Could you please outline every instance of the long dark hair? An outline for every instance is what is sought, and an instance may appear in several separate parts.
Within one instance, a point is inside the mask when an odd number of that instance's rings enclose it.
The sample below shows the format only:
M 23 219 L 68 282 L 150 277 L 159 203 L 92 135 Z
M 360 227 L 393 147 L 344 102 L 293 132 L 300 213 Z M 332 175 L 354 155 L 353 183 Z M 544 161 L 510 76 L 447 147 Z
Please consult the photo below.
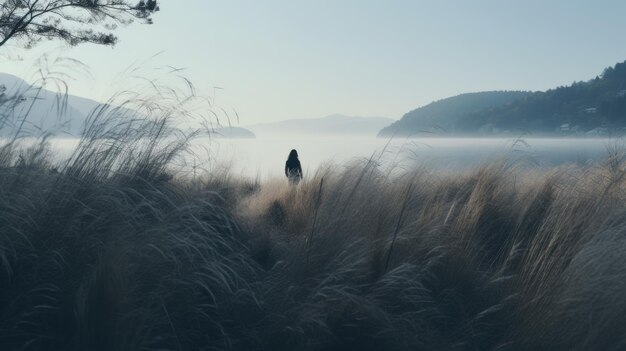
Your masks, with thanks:
M 293 148 L 289 154 L 287 162 L 293 162 L 298 160 L 298 154 L 296 150 L 294 149 Z

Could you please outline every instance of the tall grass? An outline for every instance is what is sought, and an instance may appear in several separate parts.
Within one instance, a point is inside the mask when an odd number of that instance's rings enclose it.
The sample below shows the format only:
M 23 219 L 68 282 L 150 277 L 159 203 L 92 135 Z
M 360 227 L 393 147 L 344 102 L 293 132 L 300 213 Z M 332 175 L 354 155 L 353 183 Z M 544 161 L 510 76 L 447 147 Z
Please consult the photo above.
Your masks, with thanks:
M 4 349 L 44 350 L 235 349 L 291 350 L 296 349 L 446 350 L 623 349 L 625 339 L 621 328 L 626 310 L 625 205 L 622 165 L 569 166 L 547 171 L 524 171 L 496 162 L 460 175 L 431 174 L 422 170 L 394 179 L 369 164 L 356 164 L 341 170 L 327 168 L 295 187 L 278 180 L 257 185 L 231 177 L 182 179 L 159 176 L 174 151 L 166 148 L 138 153 L 77 152 L 58 173 L 47 159 L 45 145 L 21 151 L 19 162 L 14 150 L 3 149 L 4 161 L 0 168 L 0 263 L 0 343 Z
M 280 179 L 263 182 L 241 179 L 227 172 L 179 178 L 177 165 L 190 137 L 169 126 L 176 109 L 159 108 L 148 98 L 132 109 L 119 109 L 108 103 L 93 113 L 79 146 L 66 162 L 54 162 L 45 140 L 30 146 L 13 139 L 0 148 L 0 341 L 1 350 L 619 350 L 626 348 L 623 326 L 626 318 L 626 200 L 623 157 L 615 148 L 603 164 L 565 166 L 549 170 L 521 168 L 504 162 L 494 162 L 460 174 L 434 173 L 420 169 L 390 176 L 373 158 L 341 168 L 328 165 L 295 187 Z M 143 110 L 141 119 L 124 114 Z
M 264 349 L 406 349 L 517 350 L 540 349 L 558 350 L 623 349 L 624 337 L 621 329 L 626 291 L 623 283 L 626 265 L 622 259 L 625 251 L 623 163 L 617 168 L 610 159 L 606 166 L 600 164 L 586 167 L 567 166 L 551 170 L 522 170 L 504 163 L 489 164 L 465 174 L 444 176 L 420 171 L 407 174 L 404 179 L 390 179 L 382 172 L 363 172 L 370 164 L 354 165 L 345 170 L 327 172 L 307 181 L 299 188 L 286 190 L 282 194 L 271 188 L 242 201 L 242 217 L 256 259 L 267 271 L 272 322 L 262 334 L 267 337 Z M 316 224 L 315 240 L 309 248 L 303 244 L 315 210 L 316 189 L 323 175 L 325 192 Z M 284 219 L 277 223 L 267 213 L 277 201 Z M 301 274 L 304 256 L 311 257 L 305 280 Z M 360 184 L 356 191 L 352 187 L 357 180 Z

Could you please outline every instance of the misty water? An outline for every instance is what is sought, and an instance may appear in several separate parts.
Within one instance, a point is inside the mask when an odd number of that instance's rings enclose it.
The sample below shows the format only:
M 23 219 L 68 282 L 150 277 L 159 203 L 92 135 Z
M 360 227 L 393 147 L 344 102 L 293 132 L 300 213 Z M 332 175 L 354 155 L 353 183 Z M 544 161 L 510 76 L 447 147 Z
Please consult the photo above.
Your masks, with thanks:
M 280 137 L 266 137 L 254 139 L 230 139 L 198 138 L 192 141 L 191 146 L 192 155 L 185 156 L 187 168 L 195 166 L 199 173 L 204 170 L 213 171 L 229 168 L 232 174 L 261 179 L 282 176 L 287 155 L 292 148 L 298 150 L 305 176 L 311 176 L 323 165 L 331 165 L 340 168 L 355 162 L 371 159 L 377 162 L 383 167 L 401 170 L 422 167 L 433 170 L 461 170 L 477 167 L 487 162 L 506 159 L 524 167 L 549 167 L 572 163 L 583 164 L 605 159 L 608 155 L 610 150 L 623 149 L 624 141 L 619 139 L 583 138 L 527 138 L 523 139 L 505 138 L 433 138 L 388 140 L 371 137 L 300 137 L 296 138 Z M 59 159 L 67 155 L 78 144 L 77 139 L 54 139 L 50 141 Z
M 247 176 L 264 178 L 282 175 L 286 158 L 292 148 L 297 150 L 306 176 L 311 176 L 321 165 L 330 164 L 336 167 L 342 167 L 356 161 L 372 159 L 378 162 L 384 167 L 394 167 L 401 169 L 424 167 L 431 169 L 464 169 L 476 167 L 490 161 L 506 159 L 515 161 L 519 165 L 531 167 L 547 167 L 570 163 L 582 164 L 604 159 L 610 150 L 621 147 L 622 140 L 596 139 L 535 138 L 523 139 L 497 138 L 436 138 L 387 140 L 370 137 L 329 137 L 311 138 L 277 138 L 198 140 L 194 144 L 208 147 L 209 155 L 206 159 L 211 167 L 223 165 L 231 167 L 232 171 Z

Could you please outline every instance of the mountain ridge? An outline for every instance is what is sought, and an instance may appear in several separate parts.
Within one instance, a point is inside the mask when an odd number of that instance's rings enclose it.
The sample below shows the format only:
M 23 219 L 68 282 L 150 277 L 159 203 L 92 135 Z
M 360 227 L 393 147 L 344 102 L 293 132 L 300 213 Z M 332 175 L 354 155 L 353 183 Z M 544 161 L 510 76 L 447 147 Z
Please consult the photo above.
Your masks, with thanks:
M 375 135 L 383 127 L 394 121 L 393 119 L 385 117 L 372 117 L 350 116 L 336 113 L 327 116 L 315 118 L 290 119 L 274 122 L 262 123 L 243 126 L 258 135 L 363 135 Z
M 18 129 L 22 124 L 24 130 L 30 132 L 42 132 L 56 131 L 75 135 L 79 134 L 87 115 L 82 110 L 88 101 L 93 102 L 95 108 L 99 103 L 88 99 L 68 94 L 58 94 L 49 90 L 32 86 L 23 79 L 7 73 L 0 72 L 0 101 L 6 100 L 7 104 L 0 104 L 0 112 L 2 116 L 2 122 L 0 134 L 6 134 Z M 74 99 L 81 100 L 77 108 L 71 103 Z

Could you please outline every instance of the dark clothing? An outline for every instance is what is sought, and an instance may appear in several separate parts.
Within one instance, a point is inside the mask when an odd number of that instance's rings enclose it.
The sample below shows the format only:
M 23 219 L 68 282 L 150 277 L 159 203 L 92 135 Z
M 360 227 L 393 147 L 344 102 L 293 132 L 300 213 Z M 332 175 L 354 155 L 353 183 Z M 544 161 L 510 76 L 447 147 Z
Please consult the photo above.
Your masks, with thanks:
M 296 160 L 287 160 L 285 167 L 285 174 L 288 178 L 290 182 L 295 183 L 297 183 L 303 178 L 301 165 L 298 159 L 294 159 Z

